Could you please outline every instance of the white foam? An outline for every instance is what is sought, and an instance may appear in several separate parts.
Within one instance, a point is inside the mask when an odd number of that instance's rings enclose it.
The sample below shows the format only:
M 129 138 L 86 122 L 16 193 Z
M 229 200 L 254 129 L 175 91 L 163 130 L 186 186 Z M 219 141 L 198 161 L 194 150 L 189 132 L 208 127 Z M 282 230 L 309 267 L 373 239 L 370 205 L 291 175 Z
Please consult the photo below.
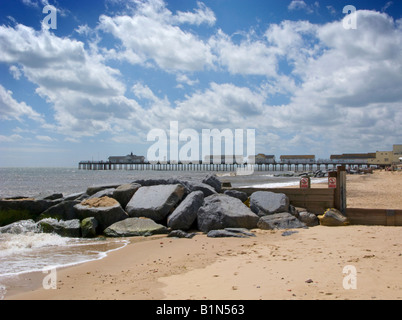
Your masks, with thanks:
M 68 244 L 68 239 L 55 234 L 35 233 L 26 233 L 24 234 L 0 234 L 0 258 L 3 258 L 12 255 L 25 253 L 30 252 L 35 249 L 46 247 L 57 246 L 63 246 Z
M 104 241 L 62 237 L 56 234 L 42 233 L 40 227 L 32 220 L 25 220 L 0 228 L 0 278 L 6 276 L 13 276 L 25 273 L 42 271 L 46 267 L 50 266 L 55 267 L 63 267 L 100 259 L 106 257 L 109 252 L 115 249 L 108 250 L 110 243 L 113 247 L 118 244 L 117 250 L 128 244 L 126 240 Z

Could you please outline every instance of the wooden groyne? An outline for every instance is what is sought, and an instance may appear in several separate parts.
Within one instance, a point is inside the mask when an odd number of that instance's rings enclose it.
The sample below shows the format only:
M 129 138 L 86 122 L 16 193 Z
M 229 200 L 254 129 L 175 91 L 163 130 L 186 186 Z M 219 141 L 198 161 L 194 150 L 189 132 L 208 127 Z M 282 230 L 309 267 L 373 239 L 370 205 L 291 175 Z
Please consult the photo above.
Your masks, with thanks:
M 328 208 L 335 208 L 342 212 L 349 220 L 351 225 L 388 226 L 402 226 L 402 210 L 396 209 L 379 209 L 353 208 L 347 207 L 346 184 L 346 174 L 345 167 L 338 167 L 337 171 L 330 172 L 329 178 L 335 178 L 336 188 L 327 187 L 319 188 L 260 188 L 229 188 L 236 190 L 245 192 L 249 195 L 257 191 L 267 191 L 277 193 L 285 193 L 293 206 L 305 208 L 310 212 L 319 215 L 323 214 Z

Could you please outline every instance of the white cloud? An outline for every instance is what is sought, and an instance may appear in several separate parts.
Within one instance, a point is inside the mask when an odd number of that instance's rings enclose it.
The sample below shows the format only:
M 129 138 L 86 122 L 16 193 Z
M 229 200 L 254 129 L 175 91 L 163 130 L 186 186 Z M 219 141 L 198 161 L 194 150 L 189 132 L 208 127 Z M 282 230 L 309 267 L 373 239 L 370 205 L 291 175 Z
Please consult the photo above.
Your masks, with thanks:
M 23 4 L 31 7 L 36 7 L 36 9 L 39 5 L 39 3 L 37 1 L 33 0 L 22 0 L 22 2 Z
M 253 127 L 254 123 L 249 120 L 254 117 L 262 115 L 265 97 L 258 92 L 254 92 L 246 87 L 239 87 L 232 84 L 223 84 L 211 83 L 209 88 L 204 91 L 195 93 L 188 97 L 184 100 L 175 102 L 177 106 L 168 119 L 179 119 L 184 123 L 186 127 L 197 129 L 208 128 L 229 128 L 227 127 L 242 128 Z
M 221 65 L 227 68 L 230 73 L 234 74 L 253 75 L 276 76 L 277 72 L 278 63 L 276 55 L 278 54 L 277 48 L 268 45 L 260 40 L 247 39 L 238 44 L 233 43 L 229 36 L 228 36 L 221 31 L 219 31 L 217 35 L 209 41 L 217 55 Z
M 277 115 L 278 123 L 293 124 L 294 137 L 300 136 L 299 131 L 312 139 L 309 144 L 319 145 L 314 136 L 320 136 L 319 141 L 330 141 L 334 139 L 345 144 L 345 150 L 365 150 L 377 140 L 396 143 L 397 137 L 402 136 L 402 130 L 399 124 L 402 118 L 401 102 L 402 71 L 402 31 L 395 26 L 394 20 L 385 14 L 369 11 L 358 11 L 358 29 L 352 32 L 343 28 L 342 20 L 314 27 L 315 32 L 310 33 L 310 41 L 315 45 L 307 50 L 306 39 L 300 31 L 296 31 L 295 24 L 288 24 L 286 34 L 292 34 L 292 29 L 295 33 L 294 38 L 301 46 L 299 51 L 295 45 L 294 52 L 298 52 L 297 60 L 304 63 L 294 63 L 293 73 L 298 75 L 299 85 L 293 89 L 290 103 L 281 107 Z M 272 37 L 272 41 L 281 40 L 277 43 L 279 47 L 287 48 L 288 44 L 281 42 L 282 37 Z M 288 51 L 287 58 L 294 59 L 292 51 Z M 270 26 L 271 32 L 278 26 Z M 302 140 L 292 139 L 295 143 Z M 287 28 L 281 28 L 283 32 Z
M 117 53 L 117 58 L 124 59 L 133 64 L 141 64 L 145 65 L 149 62 L 155 63 L 160 68 L 167 71 L 191 71 L 202 70 L 213 65 L 214 58 L 209 46 L 194 34 L 183 30 L 175 24 L 179 22 L 183 22 L 199 24 L 204 21 L 211 21 L 209 14 L 210 10 L 203 5 L 199 4 L 199 9 L 194 13 L 180 13 L 174 16 L 166 7 L 163 1 L 155 0 L 138 4 L 138 8 L 134 11 L 132 16 L 118 16 L 110 17 L 103 14 L 100 18 L 99 29 L 107 33 L 111 33 L 114 37 L 122 42 L 124 50 Z
M 36 121 L 42 123 L 44 122 L 43 118 L 38 112 L 34 111 L 32 107 L 28 106 L 25 102 L 18 102 L 12 97 L 13 93 L 7 90 L 0 84 L 0 119 L 5 120 L 15 120 L 22 121 L 22 117 L 26 117 Z
M 159 101 L 159 98 L 157 98 L 149 87 L 140 83 L 136 83 L 132 88 L 133 93 L 140 99 L 144 99 L 149 100 L 153 102 L 155 102 Z
M 17 66 L 13 65 L 11 66 L 10 66 L 9 70 L 15 80 L 19 80 L 21 76 L 21 72 L 19 68 Z
M 120 75 L 120 71 L 103 64 L 103 58 L 95 52 L 88 53 L 84 48 L 84 43 L 66 38 L 60 38 L 46 30 L 36 31 L 29 27 L 18 25 L 14 28 L 0 26 L 0 47 L 3 48 L 0 61 L 21 66 L 21 70 L 29 81 L 38 86 L 36 92 L 53 106 L 56 125 L 48 125 L 47 128 L 76 138 L 80 136 L 91 136 L 103 131 L 111 131 L 118 125 L 119 119 L 131 120 L 135 127 L 141 120 L 137 115 L 140 108 L 136 102 L 125 97 L 125 85 L 117 79 Z M 8 104 L 10 110 L 20 110 L 18 114 L 24 113 L 31 117 L 39 118 L 30 108 L 23 104 L 17 104 L 8 98 Z M 5 90 L 1 90 L 2 96 L 5 96 Z
M 304 10 L 308 13 L 312 13 L 313 11 L 310 6 L 309 6 L 304 2 L 306 1 L 300 0 L 292 0 L 288 7 L 288 9 L 292 11 L 295 10 Z
M 176 81 L 180 83 L 180 84 L 183 83 L 188 85 L 189 86 L 193 86 L 199 83 L 199 80 L 191 80 L 187 75 L 183 74 L 178 74 L 176 77 Z
M 36 139 L 43 142 L 53 142 L 58 140 L 53 138 L 52 138 L 49 136 L 38 135 L 37 134 Z
M 24 139 L 23 138 L 22 136 L 17 134 L 12 134 L 14 135 L 8 136 L 0 135 L 0 142 L 5 143 L 3 142 L 7 143 L 19 141 Z
M 180 24 L 185 23 L 193 24 L 194 25 L 198 25 L 198 26 L 204 23 L 205 23 L 211 26 L 215 24 L 216 20 L 216 18 L 214 12 L 204 4 L 201 2 L 197 2 L 198 7 L 195 11 L 195 13 L 189 12 L 183 12 L 179 11 L 173 18 L 173 22 L 174 21 Z

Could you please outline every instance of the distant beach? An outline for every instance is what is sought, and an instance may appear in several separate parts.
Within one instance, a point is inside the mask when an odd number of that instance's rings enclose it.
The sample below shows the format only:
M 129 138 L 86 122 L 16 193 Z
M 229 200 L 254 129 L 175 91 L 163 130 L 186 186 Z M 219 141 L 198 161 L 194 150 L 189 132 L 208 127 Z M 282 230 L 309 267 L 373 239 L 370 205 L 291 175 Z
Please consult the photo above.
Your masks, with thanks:
M 400 267 L 402 260 L 402 238 L 401 227 L 357 226 L 331 228 L 319 226 L 307 229 L 301 229 L 296 233 L 284 238 L 281 231 L 254 230 L 257 237 L 246 239 L 212 239 L 200 234 L 191 240 L 168 238 L 162 236 L 130 238 L 128 245 L 120 250 L 109 253 L 106 258 L 58 270 L 57 290 L 45 290 L 40 287 L 44 276 L 40 273 L 26 275 L 14 283 L 8 283 L 7 299 L 214 299 L 402 299 L 402 273 Z M 375 208 L 402 208 L 400 193 L 402 186 L 402 172 L 376 172 L 372 175 L 348 175 L 348 205 Z M 357 290 L 347 290 L 342 286 L 343 268 L 349 264 L 357 268 Z

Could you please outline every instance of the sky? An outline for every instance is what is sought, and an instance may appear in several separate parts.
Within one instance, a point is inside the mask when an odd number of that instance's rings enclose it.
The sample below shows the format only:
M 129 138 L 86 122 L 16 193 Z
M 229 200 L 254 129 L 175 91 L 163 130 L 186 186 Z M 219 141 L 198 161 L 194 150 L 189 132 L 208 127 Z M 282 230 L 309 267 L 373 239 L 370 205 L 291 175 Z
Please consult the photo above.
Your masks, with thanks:
M 201 136 L 202 130 L 255 130 L 255 152 L 273 155 L 312 154 L 326 160 L 331 154 L 369 152 L 392 150 L 392 144 L 402 144 L 402 1 L 254 0 L 95 0 L 0 0 L 0 167 L 76 167 L 81 160 L 106 160 L 110 156 L 133 154 L 146 156 L 155 141 L 148 141 L 149 133 L 156 129 L 163 130 L 169 138 L 171 122 L 178 123 L 178 132 L 190 129 Z M 356 7 L 356 12 L 343 12 L 346 5 Z M 179 149 L 187 142 L 179 141 Z

